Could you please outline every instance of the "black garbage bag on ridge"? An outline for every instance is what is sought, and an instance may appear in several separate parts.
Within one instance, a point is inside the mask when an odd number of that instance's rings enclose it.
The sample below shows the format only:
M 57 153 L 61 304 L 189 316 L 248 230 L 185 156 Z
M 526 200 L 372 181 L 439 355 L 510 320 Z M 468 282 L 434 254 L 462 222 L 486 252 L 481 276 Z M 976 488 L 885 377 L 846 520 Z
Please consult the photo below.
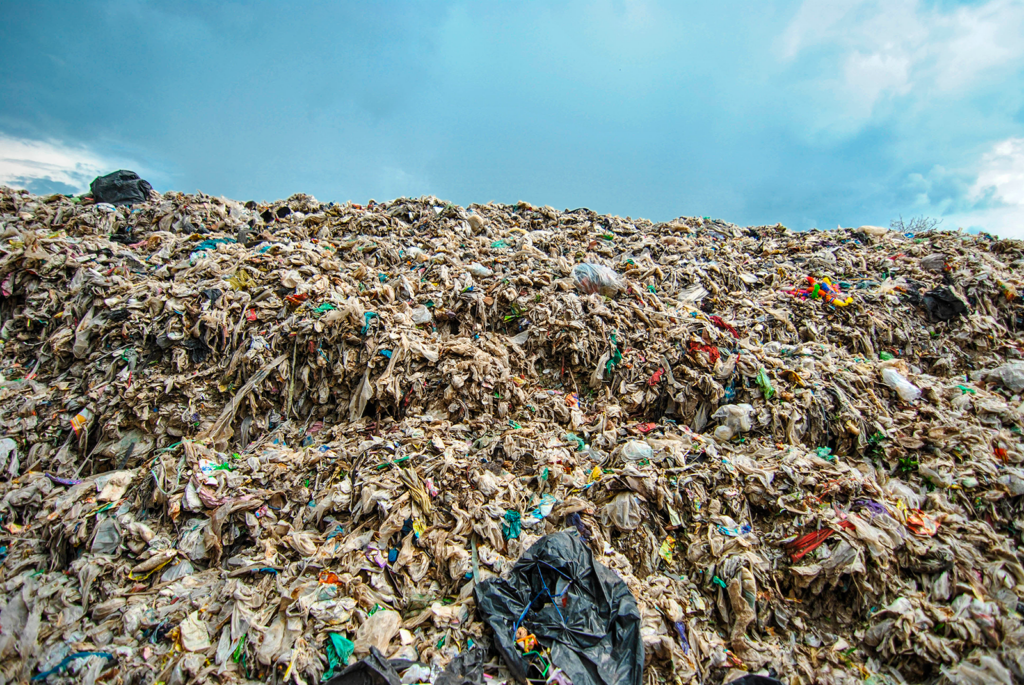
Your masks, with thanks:
M 513 567 L 507 580 L 498 578 L 484 581 L 475 586 L 474 591 L 479 614 L 494 632 L 495 644 L 514 677 L 525 683 L 530 662 L 516 646 L 516 630 L 521 626 L 536 636 L 541 646 L 550 648 L 552 664 L 565 672 L 575 685 L 638 685 L 642 679 L 644 655 L 640 631 L 641 617 L 636 601 L 623 581 L 612 571 L 594 560 L 591 552 L 574 531 L 564 531 L 540 538 Z
M 149 194 L 153 189 L 150 183 L 140 178 L 137 173 L 127 170 L 120 170 L 107 175 L 95 178 L 90 185 L 91 194 L 97 203 L 108 203 L 116 206 L 142 203 L 148 200 Z

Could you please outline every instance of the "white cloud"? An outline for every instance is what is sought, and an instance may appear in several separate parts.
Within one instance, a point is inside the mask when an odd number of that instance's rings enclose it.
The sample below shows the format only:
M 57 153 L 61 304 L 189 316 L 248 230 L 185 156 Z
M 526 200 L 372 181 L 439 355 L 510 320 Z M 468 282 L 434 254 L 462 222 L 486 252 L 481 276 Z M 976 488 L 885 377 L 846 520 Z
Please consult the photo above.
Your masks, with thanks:
M 845 103 L 850 113 L 865 118 L 871 115 L 875 103 L 884 97 L 904 95 L 914 90 L 926 99 L 972 88 L 1000 71 L 1018 69 L 1024 60 L 1024 3 L 1019 0 L 991 0 L 979 5 L 948 10 L 913 0 L 805 0 L 779 40 L 779 53 L 784 61 L 792 61 L 803 52 L 815 48 L 837 51 L 838 61 L 818 60 L 824 71 L 818 78 L 838 79 L 837 99 Z
M 887 90 L 901 94 L 909 91 L 909 77 L 910 59 L 905 55 L 874 53 L 864 54 L 856 50 L 848 56 L 844 68 L 844 81 L 848 89 L 858 98 L 859 108 L 864 115 L 869 115 L 875 103 Z
M 932 216 L 943 216 L 942 226 L 949 228 L 977 228 L 1004 238 L 1024 238 L 1024 137 L 1013 137 L 997 142 L 979 158 L 972 174 L 935 167 L 926 175 L 912 174 L 907 185 L 917 194 L 912 211 Z M 973 183 L 963 181 L 973 175 L 975 179 Z
M 1024 138 L 1016 137 L 997 142 L 990 151 L 982 156 L 977 180 L 971 188 L 969 198 L 979 202 L 987 201 L 991 206 L 975 215 L 975 224 L 980 225 L 988 231 L 1004 237 L 1024 238 Z M 970 221 L 972 217 L 968 216 L 965 220 Z
M 21 139 L 0 134 L 0 184 L 22 188 L 33 188 L 43 184 L 66 186 L 76 192 L 83 192 L 87 190 L 92 179 L 121 167 L 84 147 L 66 145 L 58 142 Z
M 984 196 L 990 196 L 1008 205 L 1024 207 L 1024 138 L 1014 137 L 997 143 L 989 153 L 983 154 L 979 176 L 971 190 L 972 199 Z
M 985 71 L 1016 63 L 1024 56 L 1024 41 L 1020 40 L 1024 32 L 1024 3 L 1017 1 L 994 0 L 978 7 L 961 8 L 949 15 L 935 15 L 931 21 L 934 25 L 933 33 L 944 34 L 944 38 L 931 47 L 929 52 L 935 61 L 935 82 L 941 90 L 954 90 L 970 84 Z

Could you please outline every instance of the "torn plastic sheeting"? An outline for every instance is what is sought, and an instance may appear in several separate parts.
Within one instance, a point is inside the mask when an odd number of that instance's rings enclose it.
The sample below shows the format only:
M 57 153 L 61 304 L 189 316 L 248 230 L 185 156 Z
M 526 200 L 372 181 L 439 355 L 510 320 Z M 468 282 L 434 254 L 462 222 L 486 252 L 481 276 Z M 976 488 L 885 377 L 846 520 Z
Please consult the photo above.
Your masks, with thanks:
M 594 560 L 591 552 L 573 532 L 564 531 L 543 537 L 534 544 L 513 567 L 508 579 L 489 579 L 475 585 L 474 594 L 480 615 L 493 631 L 496 645 L 503 659 L 518 680 L 526 681 L 532 663 L 516 647 L 516 632 L 521 626 L 536 636 L 541 647 L 550 649 L 551 665 L 563 670 L 575 685 L 639 684 L 642 678 L 644 653 L 640 632 L 640 612 L 630 591 L 614 572 Z

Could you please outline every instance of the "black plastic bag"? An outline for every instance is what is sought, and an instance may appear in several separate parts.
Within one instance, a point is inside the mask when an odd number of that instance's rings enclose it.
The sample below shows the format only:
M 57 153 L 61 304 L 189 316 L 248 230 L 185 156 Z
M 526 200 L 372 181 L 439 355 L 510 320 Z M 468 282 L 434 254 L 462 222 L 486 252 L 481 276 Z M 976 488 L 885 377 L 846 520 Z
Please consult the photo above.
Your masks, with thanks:
M 730 681 L 726 685 L 783 685 L 780 680 L 771 677 L 751 674 L 752 675 L 747 675 L 735 680 Z
M 391 664 L 375 647 L 371 647 L 370 655 L 363 659 L 349 666 L 328 680 L 326 685 L 401 685 L 401 679 Z
M 437 678 L 434 685 L 482 685 L 484 681 L 484 664 L 486 660 L 486 650 L 482 647 L 477 645 L 454 656 L 442 673 Z
M 516 643 L 516 631 L 520 626 L 535 635 L 541 646 L 549 648 L 553 666 L 562 669 L 575 685 L 618 685 L 639 684 L 642 678 L 644 655 L 640 630 L 641 616 L 635 600 L 625 584 L 613 571 L 595 561 L 589 548 L 580 541 L 576 532 L 565 531 L 540 538 L 514 566 L 508 579 L 492 579 L 476 584 L 474 591 L 479 613 L 494 632 L 495 645 L 514 676 L 524 683 L 531 663 L 541 663 L 536 657 L 524 658 Z
M 934 320 L 949 321 L 958 318 L 968 311 L 966 304 L 957 297 L 949 288 L 939 287 L 926 293 L 923 298 L 924 305 L 930 318 Z
M 91 195 L 97 203 L 108 203 L 116 206 L 142 203 L 148 200 L 149 194 L 153 189 L 150 183 L 140 178 L 134 171 L 120 170 L 94 179 L 90 185 Z

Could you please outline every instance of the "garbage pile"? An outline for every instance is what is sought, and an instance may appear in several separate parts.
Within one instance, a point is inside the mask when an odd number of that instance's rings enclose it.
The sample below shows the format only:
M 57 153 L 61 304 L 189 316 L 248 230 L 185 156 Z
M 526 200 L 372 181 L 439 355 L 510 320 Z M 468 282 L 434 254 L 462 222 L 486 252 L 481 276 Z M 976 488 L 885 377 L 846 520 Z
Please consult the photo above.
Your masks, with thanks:
M 99 683 L 492 683 L 721 682 L 848 683 L 1013 683 L 1024 677 L 1024 531 L 1021 423 L 1024 242 L 950 232 L 907 235 L 877 227 L 794 233 L 780 225 L 743 228 L 704 216 L 659 223 L 525 204 L 456 206 L 432 197 L 366 204 L 325 204 L 306 194 L 267 204 L 169 192 L 123 206 L 0 189 L 0 682 Z

